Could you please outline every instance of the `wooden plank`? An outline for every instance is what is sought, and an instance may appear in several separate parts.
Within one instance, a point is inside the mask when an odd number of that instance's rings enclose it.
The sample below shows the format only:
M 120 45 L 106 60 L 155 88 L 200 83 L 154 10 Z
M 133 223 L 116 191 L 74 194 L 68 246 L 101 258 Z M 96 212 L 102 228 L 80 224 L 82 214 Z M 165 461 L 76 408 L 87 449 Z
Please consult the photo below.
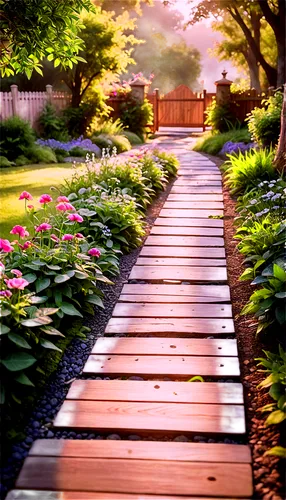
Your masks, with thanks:
M 179 304 L 206 303 L 212 303 L 225 302 L 225 299 L 223 300 L 201 296 L 194 296 L 188 297 L 190 296 L 154 295 L 137 295 L 132 297 L 131 295 L 123 295 L 123 294 L 119 296 L 118 302 L 154 303 L 160 304 L 167 303 Z
M 194 175 L 213 175 L 219 172 L 217 169 L 212 168 L 208 167 L 202 168 L 194 168 L 180 167 L 178 170 L 177 175 L 191 176 Z
M 193 266 L 200 267 L 198 266 L 207 267 L 226 267 L 226 259 L 205 259 L 183 258 L 178 258 L 174 257 L 166 258 L 139 257 L 136 262 L 136 265 L 145 266 L 151 265 L 152 266 L 185 266 L 185 267 L 189 266 Z
M 185 257 L 192 258 L 190 257 L 203 258 L 225 258 L 225 251 L 224 247 L 208 247 L 210 248 L 202 247 L 177 247 L 143 246 L 139 256 L 150 257 L 169 257 L 173 255 L 177 257 Z
M 164 208 L 177 209 L 223 209 L 224 207 L 223 203 L 222 202 L 212 201 L 179 201 L 167 200 L 164 205 Z
M 241 384 L 237 383 L 201 383 L 199 388 L 193 383 L 186 382 L 142 381 L 116 380 L 78 380 L 73 382 L 67 395 L 67 400 L 112 401 L 156 402 L 175 403 L 225 404 L 243 404 L 243 389 Z
M 184 176 L 179 176 L 176 180 L 173 185 L 174 186 L 183 186 L 187 185 L 190 186 L 203 186 L 201 187 L 208 186 L 222 186 L 222 184 L 221 180 L 213 180 L 209 179 L 209 175 L 207 179 L 201 179 L 201 176 L 199 177 L 192 178 Z
M 209 218 L 209 216 L 223 216 L 223 210 L 213 209 L 206 209 L 208 210 L 201 209 L 195 210 L 189 209 L 183 210 L 185 209 L 165 209 L 163 208 L 160 213 L 161 218 L 162 217 L 167 217 L 190 218 L 194 217 L 194 218 L 198 217 L 199 218 Z
M 133 303 L 117 303 L 112 314 L 113 317 L 142 317 L 180 318 L 232 318 L 232 308 L 230 304 L 209 304 L 207 308 L 204 304 L 167 304 Z
M 54 427 L 101 430 L 107 431 L 114 430 L 127 432 L 134 431 L 146 431 L 199 433 L 226 434 L 245 434 L 245 424 L 244 409 L 242 405 L 218 405 L 167 403 L 107 402 L 103 401 L 65 401 L 54 422 Z M 21 487 L 26 487 L 22 483 L 16 484 Z
M 170 192 L 174 194 L 183 194 L 192 193 L 196 194 L 200 193 L 205 194 L 212 193 L 217 194 L 221 194 L 222 192 L 222 186 L 220 185 L 196 185 L 196 183 L 195 182 L 193 186 L 192 183 L 188 183 L 188 185 L 181 186 L 179 185 L 174 185 L 171 190 Z
M 214 227 L 223 228 L 225 222 L 221 219 L 211 219 L 213 218 L 205 219 L 201 219 L 197 218 L 195 219 L 191 218 L 189 219 L 167 218 L 158 217 L 155 221 L 154 225 L 164 226 L 185 227 Z
M 110 492 L 112 493 L 96 492 L 60 491 L 38 490 L 11 490 L 5 500 L 213 500 L 213 497 L 203 497 L 185 496 L 182 498 L 181 496 L 157 495 L 149 495 Z M 216 497 L 217 500 L 237 500 L 233 498 Z
M 17 488 L 26 488 L 74 491 L 91 491 L 106 492 L 168 495 L 227 496 L 240 497 L 245 498 L 252 495 L 252 488 L 251 469 L 249 464 L 231 464 L 165 461 L 140 460 L 72 458 L 58 457 L 28 457 L 17 481 Z
M 46 439 L 44 440 L 35 440 L 29 453 L 30 456 L 78 457 L 89 458 L 112 458 L 125 459 L 170 460 L 200 462 L 209 461 L 207 462 L 244 463 L 251 463 L 251 457 L 250 448 L 245 445 L 237 445 L 217 443 L 188 443 L 153 441 L 138 441 L 135 443 L 131 441 L 121 440 L 92 440 L 88 441 L 59 439 L 61 440 Z
M 216 237 L 194 236 L 195 237 L 189 236 L 156 236 L 152 235 L 148 236 L 145 242 L 145 246 L 168 246 L 175 247 L 173 246 L 188 247 L 223 247 L 224 245 L 224 238 L 220 237 Z
M 214 228 L 196 227 L 168 226 L 170 227 L 156 225 L 152 227 L 150 234 L 154 235 L 185 236 L 223 236 L 223 228 Z
M 135 265 L 130 273 L 129 280 L 161 281 L 170 280 L 191 281 L 222 282 L 227 281 L 227 272 L 226 268 L 220 267 L 186 267 L 174 266 L 170 267 L 166 266 L 137 266 Z
M 116 334 L 120 333 L 129 334 L 154 334 L 159 336 L 161 334 L 173 334 L 173 336 L 180 335 L 202 335 L 206 336 L 213 335 L 225 335 L 234 334 L 234 324 L 232 319 L 220 319 L 196 318 L 192 319 L 170 318 L 111 318 L 108 323 L 105 332 L 107 334 Z
M 222 202 L 223 200 L 223 195 L 221 194 L 203 194 L 199 195 L 191 194 L 174 194 L 170 193 L 167 199 L 168 203 L 170 201 L 184 201 L 201 202 L 205 201 L 210 202 L 217 201 Z
M 129 294 L 133 296 L 143 294 L 147 295 L 172 296 L 175 294 L 182 297 L 203 296 L 207 299 L 216 299 L 220 301 L 224 300 L 229 301 L 230 299 L 230 291 L 229 286 L 225 285 L 178 285 L 174 284 L 170 285 L 164 284 L 124 284 L 122 291 L 122 294 Z
M 123 354 L 128 355 L 132 354 L 149 355 L 171 355 L 218 356 L 238 356 L 236 339 L 172 339 L 152 338 L 124 337 L 108 338 L 104 337 L 97 340 L 92 350 L 92 354 Z

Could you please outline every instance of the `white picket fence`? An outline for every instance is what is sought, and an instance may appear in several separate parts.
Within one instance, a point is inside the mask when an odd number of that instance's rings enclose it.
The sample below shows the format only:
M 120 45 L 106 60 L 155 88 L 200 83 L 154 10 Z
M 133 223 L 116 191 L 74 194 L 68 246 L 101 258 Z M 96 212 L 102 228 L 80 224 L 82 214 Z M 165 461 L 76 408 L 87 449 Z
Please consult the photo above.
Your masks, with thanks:
M 38 118 L 46 104 L 49 102 L 58 110 L 66 108 L 71 102 L 71 95 L 66 92 L 53 91 L 51 85 L 46 85 L 46 92 L 19 92 L 17 85 L 11 85 L 11 92 L 0 92 L 0 120 L 4 120 L 9 117 L 17 115 L 23 119 L 29 121 L 33 128 L 37 128 L 37 122 Z

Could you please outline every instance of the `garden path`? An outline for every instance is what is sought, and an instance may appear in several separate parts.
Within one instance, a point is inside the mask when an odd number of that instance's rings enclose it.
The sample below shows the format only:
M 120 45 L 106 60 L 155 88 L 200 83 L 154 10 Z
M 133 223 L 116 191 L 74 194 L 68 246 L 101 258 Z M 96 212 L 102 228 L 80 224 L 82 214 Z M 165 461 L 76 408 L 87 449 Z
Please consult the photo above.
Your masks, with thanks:
M 223 202 L 221 176 L 216 165 L 201 155 L 187 149 L 190 141 L 186 138 L 165 141 L 164 146 L 178 155 L 181 164 L 178 176 L 122 291 L 103 338 L 98 339 L 84 367 L 86 378 L 74 381 L 54 423 L 54 427 L 80 431 L 100 431 L 102 435 L 114 432 L 114 440 L 38 440 L 34 444 L 19 476 L 16 487 L 8 496 L 8 500 L 170 500 L 207 498 L 252 498 L 252 479 L 250 449 L 245 443 L 245 414 L 238 356 L 227 276 L 223 232 Z M 189 383 L 190 376 L 202 375 L 204 382 Z

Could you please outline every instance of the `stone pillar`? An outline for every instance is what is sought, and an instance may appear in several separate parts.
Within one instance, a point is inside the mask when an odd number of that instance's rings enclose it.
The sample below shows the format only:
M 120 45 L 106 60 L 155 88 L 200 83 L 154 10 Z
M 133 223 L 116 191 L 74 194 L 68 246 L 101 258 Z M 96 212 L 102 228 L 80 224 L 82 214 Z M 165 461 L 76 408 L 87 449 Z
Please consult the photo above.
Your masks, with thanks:
M 230 87 L 233 82 L 231 81 L 226 78 L 227 72 L 224 70 L 222 73 L 223 78 L 215 82 L 216 88 L 216 100 L 217 104 L 221 105 L 228 104 L 230 101 L 231 95 L 230 91 Z
M 146 82 L 142 79 L 138 78 L 130 83 L 131 91 L 131 96 L 135 98 L 139 103 L 143 103 L 143 102 L 145 98 L 145 90 Z
M 50 105 L 52 102 L 52 93 L 53 89 L 52 85 L 46 85 L 47 101 Z
M 18 86 L 16 85 L 11 85 L 10 87 L 12 99 L 12 112 L 14 116 L 18 114 Z

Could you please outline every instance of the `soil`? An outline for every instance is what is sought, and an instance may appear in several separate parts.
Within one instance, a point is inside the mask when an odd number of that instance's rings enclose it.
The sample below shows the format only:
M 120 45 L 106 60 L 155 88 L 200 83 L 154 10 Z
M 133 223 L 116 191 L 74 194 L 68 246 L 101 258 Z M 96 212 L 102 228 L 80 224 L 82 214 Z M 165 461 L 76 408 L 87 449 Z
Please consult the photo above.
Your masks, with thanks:
M 240 360 L 245 402 L 248 434 L 248 441 L 251 446 L 253 461 L 254 498 L 266 500 L 283 500 L 285 496 L 285 461 L 273 456 L 264 456 L 265 452 L 274 446 L 282 445 L 282 429 L 277 425 L 266 427 L 264 423 L 266 416 L 260 412 L 264 405 L 274 402 L 266 390 L 258 390 L 257 386 L 266 376 L 258 370 L 255 358 L 263 356 L 262 349 L 272 350 L 269 346 L 263 345 L 262 339 L 256 337 L 256 324 L 253 317 L 241 316 L 240 312 L 253 292 L 253 288 L 249 282 L 238 280 L 244 270 L 243 257 L 236 248 L 237 242 L 233 238 L 235 231 L 234 219 L 237 215 L 235 208 L 236 200 L 231 196 L 228 188 L 224 184 L 223 188 L 224 202 L 225 241 L 228 275 L 237 341 Z M 222 165 L 223 161 L 211 155 L 203 154 L 218 166 Z

